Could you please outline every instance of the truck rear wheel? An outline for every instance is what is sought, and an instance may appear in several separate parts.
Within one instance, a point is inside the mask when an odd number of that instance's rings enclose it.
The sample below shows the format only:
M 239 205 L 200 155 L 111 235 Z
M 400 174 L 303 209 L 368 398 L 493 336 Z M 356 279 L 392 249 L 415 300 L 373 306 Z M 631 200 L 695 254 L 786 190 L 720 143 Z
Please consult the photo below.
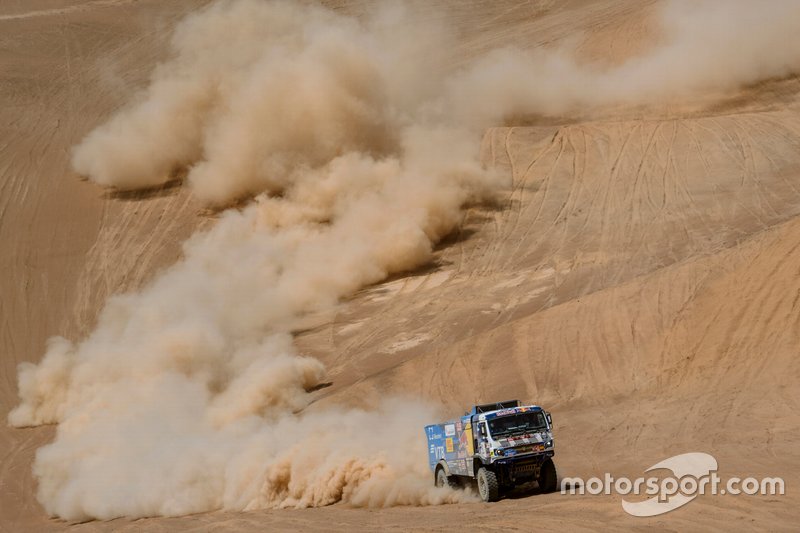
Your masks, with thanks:
M 539 487 L 542 493 L 550 493 L 556 491 L 558 487 L 557 484 L 557 473 L 553 460 L 549 458 L 542 463 L 538 480 Z
M 435 485 L 438 487 L 443 487 L 447 486 L 453 489 L 457 489 L 461 487 L 457 476 L 447 476 L 445 472 L 444 468 L 440 467 L 436 469 Z
M 496 474 L 490 470 L 484 467 L 481 467 L 478 472 L 477 478 L 478 490 L 481 497 L 485 502 L 494 502 L 499 500 L 500 493 L 499 484 Z

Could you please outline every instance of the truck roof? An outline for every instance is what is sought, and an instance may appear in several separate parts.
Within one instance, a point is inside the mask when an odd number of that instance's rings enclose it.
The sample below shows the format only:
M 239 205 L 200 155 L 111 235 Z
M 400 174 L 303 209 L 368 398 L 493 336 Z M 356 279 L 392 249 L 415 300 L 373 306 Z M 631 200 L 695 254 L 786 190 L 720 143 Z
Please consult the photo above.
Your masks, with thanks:
M 528 412 L 534 412 L 543 410 L 540 406 L 534 405 L 518 406 L 481 413 L 478 416 L 478 420 L 489 420 L 498 417 L 521 413 Z
M 468 412 L 464 414 L 464 417 L 475 417 L 479 420 L 489 420 L 498 417 L 519 413 L 540 411 L 544 410 L 540 406 L 536 405 L 524 405 L 518 400 L 513 400 L 488 404 L 476 405 Z M 432 427 L 456 423 L 454 421 L 449 421 L 439 424 L 433 424 L 425 427 Z
M 520 400 L 509 400 L 500 402 L 490 403 L 479 405 L 474 406 L 471 411 L 465 414 L 475 415 L 476 414 L 485 413 L 498 410 L 520 407 L 522 405 Z

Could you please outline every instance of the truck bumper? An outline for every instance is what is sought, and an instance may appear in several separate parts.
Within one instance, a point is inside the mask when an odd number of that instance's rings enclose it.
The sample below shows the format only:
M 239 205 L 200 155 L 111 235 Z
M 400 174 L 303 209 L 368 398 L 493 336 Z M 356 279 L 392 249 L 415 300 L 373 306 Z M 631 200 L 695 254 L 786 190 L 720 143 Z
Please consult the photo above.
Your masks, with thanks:
M 542 464 L 554 455 L 554 450 L 550 450 L 536 454 L 499 459 L 493 462 L 492 466 L 499 478 L 500 483 L 505 486 L 513 485 L 531 481 L 538 478 Z

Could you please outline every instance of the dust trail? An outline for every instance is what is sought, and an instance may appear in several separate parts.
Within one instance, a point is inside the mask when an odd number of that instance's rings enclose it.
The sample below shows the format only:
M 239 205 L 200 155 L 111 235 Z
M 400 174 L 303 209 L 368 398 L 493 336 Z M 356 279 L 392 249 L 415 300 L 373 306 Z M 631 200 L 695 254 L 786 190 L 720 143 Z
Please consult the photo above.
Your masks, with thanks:
M 208 510 L 314 506 L 340 502 L 368 506 L 435 504 L 469 499 L 467 494 L 431 488 L 421 427 L 437 416 L 427 405 L 388 399 L 369 412 L 349 409 L 306 412 L 310 389 L 327 379 L 321 363 L 296 353 L 289 331 L 305 314 L 329 308 L 358 288 L 428 261 L 434 244 L 455 227 L 463 204 L 490 196 L 498 178 L 479 165 L 476 146 L 482 127 L 511 112 L 552 112 L 621 100 L 648 101 L 670 94 L 725 89 L 797 67 L 796 46 L 787 44 L 777 59 L 763 57 L 772 38 L 763 27 L 738 41 L 752 53 L 742 67 L 725 66 L 723 76 L 704 68 L 714 54 L 731 54 L 724 25 L 708 50 L 664 86 L 650 77 L 700 43 L 697 33 L 708 28 L 691 17 L 730 16 L 716 4 L 673 4 L 665 10 L 666 45 L 615 70 L 596 72 L 559 55 L 507 50 L 492 53 L 457 73 L 448 72 L 444 60 L 452 35 L 398 6 L 383 7 L 361 21 L 319 7 L 241 0 L 218 2 L 185 19 L 174 32 L 171 58 L 156 69 L 148 87 L 132 104 L 91 133 L 74 151 L 74 167 L 100 184 L 132 189 L 165 182 L 177 168 L 188 168 L 187 184 L 204 202 L 223 206 L 239 198 L 253 198 L 244 208 L 224 211 L 214 228 L 193 236 L 184 246 L 184 258 L 140 291 L 109 299 L 92 334 L 79 343 L 54 337 L 41 363 L 20 365 L 20 404 L 8 417 L 17 426 L 58 423 L 56 441 L 38 451 L 34 467 L 40 500 L 50 514 L 70 519 L 183 514 Z M 797 4 L 775 2 L 759 20 L 779 33 L 796 23 L 784 20 Z M 746 4 L 735 4 L 742 14 L 753 10 Z
M 724 94 L 760 80 L 782 77 L 800 72 L 800 3 L 793 0 L 754 2 L 746 0 L 709 0 L 694 2 L 677 0 L 663 3 L 657 11 L 662 35 L 658 46 L 611 69 L 576 62 L 568 49 L 540 50 L 499 49 L 489 53 L 448 83 L 453 109 L 463 117 L 469 116 L 478 125 L 498 116 L 518 114 L 558 115 L 575 111 L 622 104 L 680 103 L 700 94 Z
M 98 180 L 140 187 L 159 180 L 176 165 L 191 165 L 188 179 L 198 197 L 219 204 L 256 192 L 281 192 L 280 196 L 261 195 L 243 209 L 225 211 L 212 229 L 194 236 L 184 245 L 184 258 L 139 292 L 110 298 L 90 336 L 78 344 L 59 338 L 53 340 L 42 363 L 20 367 L 21 405 L 9 415 L 12 425 L 59 423 L 55 441 L 39 451 L 35 464 L 40 499 L 49 513 L 68 519 L 185 514 L 204 510 L 323 505 L 341 501 L 354 505 L 428 504 L 469 500 L 470 495 L 431 487 L 421 426 L 436 417 L 428 406 L 387 400 L 372 412 L 348 410 L 295 415 L 311 401 L 307 391 L 326 379 L 321 363 L 296 353 L 289 332 L 301 316 L 331 306 L 360 287 L 429 260 L 433 244 L 453 229 L 462 203 L 486 195 L 494 180 L 478 163 L 474 134 L 426 116 L 435 63 L 418 72 L 420 51 L 442 47 L 447 36 L 398 8 L 382 9 L 363 23 L 320 8 L 281 3 L 220 2 L 186 19 L 175 32 L 174 59 L 158 68 L 146 93 L 130 107 L 93 132 L 75 152 L 75 165 Z

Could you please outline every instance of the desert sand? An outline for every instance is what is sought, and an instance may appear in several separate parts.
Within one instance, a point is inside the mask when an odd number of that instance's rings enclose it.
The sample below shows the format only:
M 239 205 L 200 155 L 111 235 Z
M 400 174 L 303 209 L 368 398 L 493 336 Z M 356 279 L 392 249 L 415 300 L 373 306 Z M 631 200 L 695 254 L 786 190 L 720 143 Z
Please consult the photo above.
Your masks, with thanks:
M 622 512 L 619 496 L 519 494 L 490 505 L 479 503 L 361 509 L 339 504 L 319 508 L 213 512 L 180 516 L 73 523 L 49 517 L 36 498 L 36 482 L 31 470 L 36 450 L 54 439 L 54 426 L 0 429 L 0 528 L 4 530 L 285 531 L 544 529 L 793 530 L 800 518 L 800 362 L 800 78 L 793 73 L 729 90 L 656 105 L 613 105 L 543 116 L 511 116 L 484 131 L 480 159 L 503 177 L 496 203 L 466 207 L 456 230 L 437 245 L 430 263 L 360 290 L 332 309 L 311 315 L 294 331 L 297 348 L 325 364 L 331 385 L 315 391 L 310 409 L 371 404 L 390 391 L 424 399 L 452 417 L 476 402 L 518 398 L 545 406 L 553 413 L 557 443 L 556 462 L 560 476 L 639 475 L 652 464 L 677 453 L 704 451 L 718 459 L 720 476 L 782 476 L 787 484 L 784 496 L 703 496 L 681 509 L 653 518 L 634 518 Z M 104 302 L 112 294 L 138 289 L 181 256 L 181 245 L 196 229 L 213 226 L 218 216 L 178 182 L 138 191 L 115 191 L 87 182 L 70 167 L 70 149 L 141 89 L 154 65 L 163 59 L 172 27 L 202 2 L 19 0 L 0 5 L 0 295 L 3 414 L 18 405 L 17 363 L 39 361 L 52 334 L 78 340 L 91 332 Z M 658 44 L 657 3 L 600 0 L 593 2 L 441 2 L 460 39 L 449 53 L 456 65 L 497 46 L 550 47 L 571 41 L 581 61 L 615 66 Z M 358 17 L 367 7 L 355 0 L 327 4 Z M 431 16 L 443 16 L 430 2 Z

